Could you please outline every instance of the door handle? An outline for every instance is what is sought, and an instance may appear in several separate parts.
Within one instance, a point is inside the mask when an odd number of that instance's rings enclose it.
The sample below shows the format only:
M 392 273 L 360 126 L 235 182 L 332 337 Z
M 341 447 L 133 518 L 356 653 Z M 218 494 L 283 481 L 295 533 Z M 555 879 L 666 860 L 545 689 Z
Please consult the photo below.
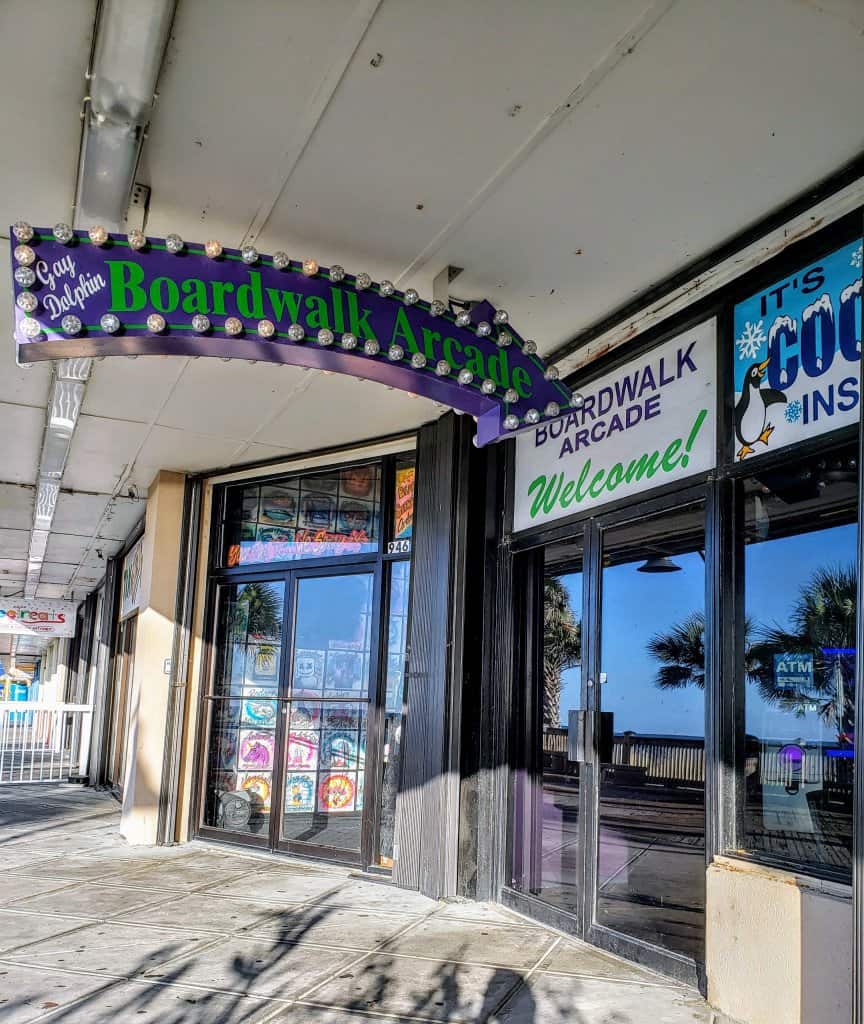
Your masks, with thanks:
M 568 731 L 567 758 L 569 762 L 583 763 L 587 762 L 590 748 L 589 740 L 593 726 L 593 712 L 586 710 L 569 710 L 568 715 Z

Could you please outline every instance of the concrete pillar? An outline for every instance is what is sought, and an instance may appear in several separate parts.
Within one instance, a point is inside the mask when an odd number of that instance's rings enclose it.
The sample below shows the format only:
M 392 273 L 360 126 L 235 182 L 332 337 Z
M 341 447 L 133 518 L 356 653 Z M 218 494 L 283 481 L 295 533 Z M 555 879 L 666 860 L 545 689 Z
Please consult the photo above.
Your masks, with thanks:
M 745 1024 L 820 1024 L 851 1021 L 852 956 L 851 949 L 852 919 L 851 887 L 818 880 L 735 859 L 718 857 L 707 872 L 706 966 L 709 1002 L 718 1009 Z
M 185 479 L 181 474 L 161 470 L 149 488 L 145 522 L 141 599 L 136 631 L 124 792 L 120 831 L 130 844 L 151 845 L 156 844 L 165 739 L 178 574 L 178 568 Z

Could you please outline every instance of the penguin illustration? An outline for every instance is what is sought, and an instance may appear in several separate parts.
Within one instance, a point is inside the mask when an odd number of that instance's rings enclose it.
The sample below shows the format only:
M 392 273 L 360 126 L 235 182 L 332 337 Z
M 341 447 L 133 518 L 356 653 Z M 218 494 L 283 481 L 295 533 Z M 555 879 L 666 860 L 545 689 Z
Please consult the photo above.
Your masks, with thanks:
M 739 461 L 755 451 L 754 446 L 758 441 L 766 445 L 775 428 L 768 420 L 768 406 L 787 402 L 787 398 L 781 391 L 771 388 L 761 388 L 760 385 L 770 362 L 770 358 L 763 362 L 752 365 L 745 375 L 741 397 L 735 407 L 735 434 L 741 445 L 736 457 Z

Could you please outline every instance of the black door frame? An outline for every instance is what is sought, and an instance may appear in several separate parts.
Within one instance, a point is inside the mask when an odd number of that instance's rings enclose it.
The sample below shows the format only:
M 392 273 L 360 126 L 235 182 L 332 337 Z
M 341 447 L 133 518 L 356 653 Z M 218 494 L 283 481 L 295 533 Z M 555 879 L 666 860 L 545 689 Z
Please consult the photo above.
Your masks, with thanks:
M 586 761 L 580 764 L 580 795 L 577 862 L 581 898 L 576 913 L 569 913 L 505 884 L 500 898 L 504 904 L 551 926 L 689 984 L 704 986 L 704 963 L 617 931 L 595 922 L 599 804 L 598 715 L 594 716 L 595 732 L 587 738 Z M 712 478 L 651 499 L 630 501 L 626 506 L 588 516 L 555 533 L 555 540 L 583 539 L 582 708 L 596 712 L 598 688 L 588 683 L 600 677 L 603 534 L 610 528 L 656 516 L 701 501 L 705 508 L 705 616 L 710 614 L 712 589 L 709 568 L 715 557 L 715 539 L 709 526 L 710 496 L 714 488 Z M 518 717 L 526 724 L 536 718 L 536 690 L 543 677 L 539 667 L 542 652 L 542 585 L 546 570 L 542 555 L 546 537 L 515 558 L 514 589 L 528 595 L 525 621 L 529 638 L 517 668 L 516 687 L 527 713 Z M 513 736 L 511 764 L 511 837 L 506 878 L 516 882 L 514 855 L 519 856 L 518 816 L 530 812 L 516 786 L 520 774 L 531 779 L 531 790 L 537 792 L 538 760 L 527 737 Z M 708 749 L 710 709 L 715 685 L 710 653 L 706 652 L 705 719 L 706 767 L 710 762 Z M 706 865 L 713 856 L 706 772 L 705 827 Z

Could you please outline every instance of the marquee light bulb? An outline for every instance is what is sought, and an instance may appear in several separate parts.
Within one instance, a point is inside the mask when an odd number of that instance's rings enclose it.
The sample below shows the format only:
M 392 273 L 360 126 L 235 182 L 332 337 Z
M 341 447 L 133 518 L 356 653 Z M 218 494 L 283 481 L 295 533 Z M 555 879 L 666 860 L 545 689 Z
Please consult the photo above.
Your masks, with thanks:
M 127 234 L 127 241 L 130 248 L 137 251 L 143 249 L 147 243 L 146 235 L 140 230 L 134 229 Z
M 404 350 L 401 346 L 393 344 L 389 348 L 387 354 L 389 360 L 393 362 L 398 362 L 404 357 Z
M 509 319 L 509 315 L 507 311 L 503 309 L 498 309 L 493 316 L 493 321 L 495 325 L 502 325 L 508 323 Z
M 35 273 L 30 267 L 24 266 L 18 266 L 14 272 L 14 279 L 21 287 L 28 288 L 34 284 L 36 279 Z
M 339 283 L 345 278 L 345 270 L 341 265 L 335 264 L 330 267 L 329 274 L 330 281 L 334 283 Z
M 71 227 L 67 224 L 59 221 L 52 230 L 53 235 L 56 240 L 63 244 L 68 244 L 74 236 Z
M 166 326 L 166 322 L 164 317 L 157 313 L 148 315 L 146 323 L 148 330 L 152 333 L 157 334 L 162 332 Z
M 39 304 L 37 297 L 31 292 L 25 291 L 18 294 L 16 299 L 16 303 L 20 309 L 27 313 L 31 313 L 36 310 Z
M 474 378 L 473 372 L 466 368 L 461 370 L 458 375 L 458 382 L 462 385 L 467 385 L 471 384 Z
M 495 393 L 496 389 L 496 385 L 494 381 L 490 379 L 484 379 L 481 385 L 481 391 L 485 394 L 490 395 Z
M 17 263 L 23 266 L 30 266 L 35 260 L 35 251 L 28 245 L 20 245 L 15 247 L 14 252 L 14 257 Z
M 355 286 L 357 290 L 364 290 L 369 288 L 372 284 L 372 280 L 369 274 L 364 272 L 362 272 L 355 277 Z
M 520 397 L 517 391 L 512 388 L 508 388 L 505 392 L 504 397 L 506 403 L 512 404 L 517 403 Z
M 544 415 L 548 417 L 556 417 L 560 415 L 560 407 L 558 403 L 554 401 L 550 401 L 546 406 L 544 410 Z
M 108 240 L 108 231 L 101 225 L 93 225 L 88 232 L 88 236 L 90 240 L 94 245 L 101 246 L 105 244 Z
M 315 276 L 318 272 L 319 267 L 317 262 L 313 259 L 304 259 L 302 266 L 302 271 L 305 276 L 310 277 Z
M 558 380 L 560 376 L 560 372 L 556 366 L 550 366 L 545 369 L 544 375 L 545 379 L 549 381 L 554 381 Z
M 584 406 L 585 402 L 584 396 L 580 393 L 575 393 L 572 398 L 571 403 L 572 407 L 576 409 L 580 409 Z
M 512 431 L 517 429 L 519 425 L 519 417 L 513 414 L 509 414 L 504 418 L 503 424 L 506 429 Z
M 302 342 L 305 338 L 305 328 L 301 325 L 294 323 L 289 326 L 288 335 L 289 339 L 295 342 Z
M 18 220 L 13 226 L 13 233 L 16 239 L 21 243 L 27 243 L 33 238 L 34 232 L 32 227 L 28 222 Z
M 348 350 L 356 349 L 358 342 L 357 338 L 353 333 L 347 332 L 341 336 L 341 345 L 343 349 Z
M 536 343 L 532 340 L 526 340 L 523 344 L 522 349 L 523 353 L 527 355 L 533 355 L 537 353 L 537 347 Z
M 323 328 L 318 331 L 317 338 L 318 345 L 329 346 L 333 344 L 334 338 L 334 334 L 331 329 Z
M 290 259 L 287 253 L 283 251 L 276 251 L 272 257 L 272 262 L 275 269 L 282 270 L 287 269 L 290 265 Z
M 462 327 L 467 327 L 471 324 L 470 315 L 467 311 L 463 310 L 458 313 L 455 321 L 457 326 Z
M 174 254 L 179 254 L 183 249 L 185 244 L 181 236 L 175 233 L 171 233 L 166 236 L 165 241 L 165 246 L 168 251 Z
M 196 333 L 203 334 L 210 330 L 211 326 L 211 321 L 206 315 L 200 314 L 196 314 L 192 319 L 191 323 L 193 329 Z
M 275 333 L 275 326 L 273 322 L 267 319 L 263 319 L 258 322 L 257 329 L 258 335 L 263 338 L 271 338 Z
M 442 359 L 437 362 L 435 367 L 435 371 L 438 376 L 449 376 L 451 370 L 451 366 L 447 361 Z
M 39 322 L 32 318 L 25 318 L 20 325 L 21 333 L 30 340 L 37 338 L 41 332 L 41 326 Z
M 223 251 L 223 247 L 220 241 L 215 239 L 209 239 L 204 246 L 205 253 L 210 259 L 215 259 L 221 256 Z
M 411 358 L 411 366 L 416 369 L 421 369 L 425 367 L 427 363 L 427 358 L 423 353 L 415 352 Z
M 477 326 L 476 331 L 477 335 L 482 337 L 486 337 L 490 335 L 492 330 L 491 325 L 485 321 L 481 321 Z
M 114 334 L 119 330 L 121 325 L 118 317 L 114 314 L 110 313 L 105 313 L 100 320 L 100 328 L 107 334 Z
M 81 332 L 82 326 L 82 322 L 79 317 L 73 314 L 68 314 L 61 319 L 61 327 L 64 333 L 70 335 L 75 335 Z
M 387 297 L 391 296 L 396 288 L 390 280 L 382 280 L 379 285 L 379 292 L 382 296 Z
M 247 245 L 242 248 L 241 253 L 241 258 L 244 263 L 248 265 L 254 265 L 259 259 L 258 249 L 251 245 Z
M 369 356 L 374 356 L 380 353 L 380 345 L 376 339 L 370 339 L 364 342 L 364 353 Z
M 242 333 L 243 329 L 242 321 L 236 317 L 228 317 L 225 322 L 224 327 L 226 334 L 230 336 L 237 336 Z
M 540 412 L 535 408 L 530 408 L 525 414 L 525 421 L 531 425 L 538 423 L 540 419 Z
M 444 302 L 435 298 L 430 304 L 429 312 L 431 316 L 440 316 L 444 314 L 447 308 Z
M 415 288 L 410 288 L 405 291 L 403 300 L 406 305 L 412 305 L 417 303 L 420 298 L 419 292 Z
M 499 347 L 507 347 L 511 345 L 513 339 L 511 334 L 506 331 L 501 331 L 498 336 L 497 343 Z

